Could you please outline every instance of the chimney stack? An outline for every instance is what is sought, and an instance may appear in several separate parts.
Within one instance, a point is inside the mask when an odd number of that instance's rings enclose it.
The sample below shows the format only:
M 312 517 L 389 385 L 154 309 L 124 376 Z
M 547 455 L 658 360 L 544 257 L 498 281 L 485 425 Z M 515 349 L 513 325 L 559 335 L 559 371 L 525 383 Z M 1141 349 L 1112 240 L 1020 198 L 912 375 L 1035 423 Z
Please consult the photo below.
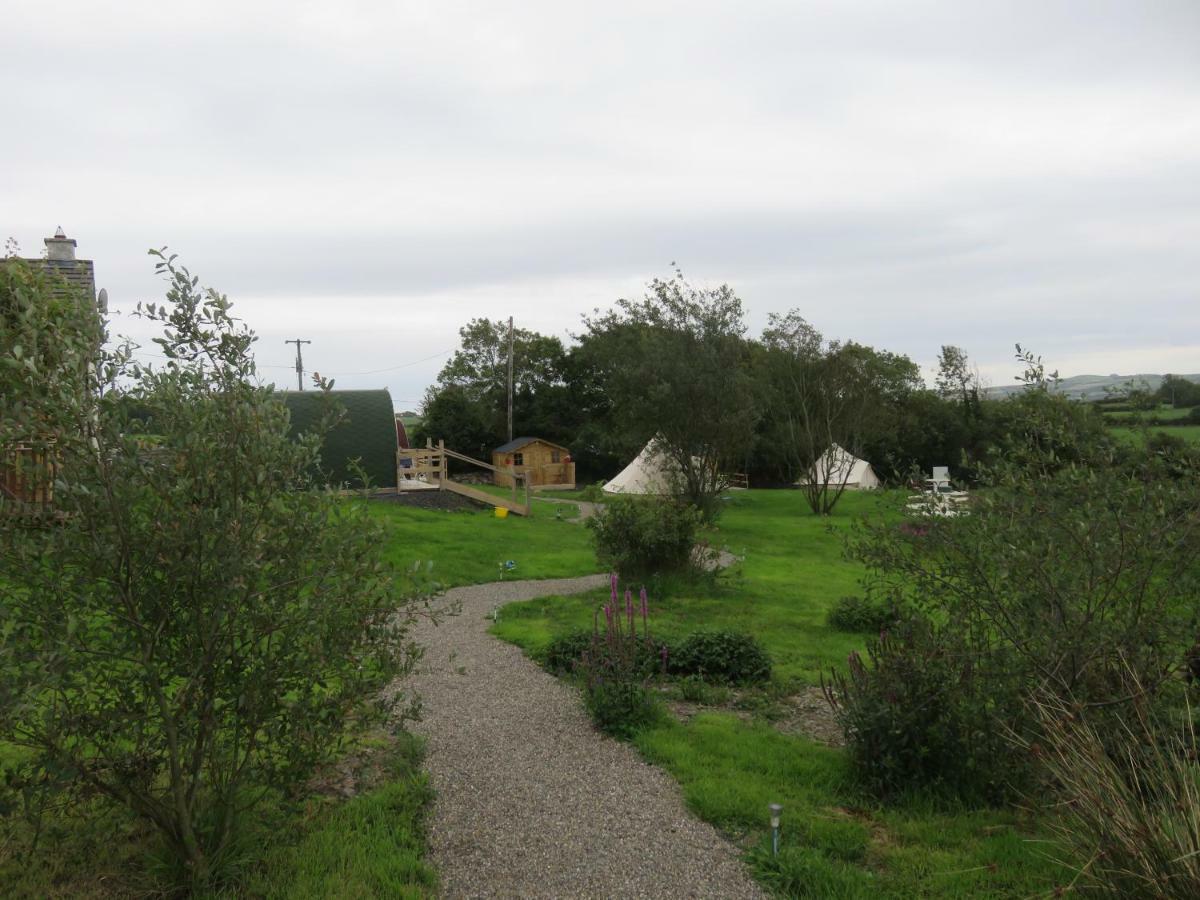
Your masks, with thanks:
M 67 238 L 61 226 L 56 229 L 55 235 L 51 238 L 45 238 L 44 242 L 47 248 L 47 256 L 50 261 L 76 261 L 75 250 L 77 243 L 74 239 Z

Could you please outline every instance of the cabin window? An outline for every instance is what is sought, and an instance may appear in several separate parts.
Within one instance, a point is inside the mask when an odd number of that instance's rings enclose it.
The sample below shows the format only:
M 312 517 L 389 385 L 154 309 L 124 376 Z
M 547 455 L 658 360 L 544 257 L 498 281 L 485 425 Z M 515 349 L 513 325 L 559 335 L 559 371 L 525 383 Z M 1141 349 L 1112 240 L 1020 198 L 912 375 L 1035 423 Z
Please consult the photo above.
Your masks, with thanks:
M 560 463 L 561 459 L 560 455 L 560 451 L 556 450 L 551 450 L 551 461 L 554 465 Z
M 523 457 L 523 453 L 518 452 L 513 454 L 513 466 L 520 466 L 524 465 Z

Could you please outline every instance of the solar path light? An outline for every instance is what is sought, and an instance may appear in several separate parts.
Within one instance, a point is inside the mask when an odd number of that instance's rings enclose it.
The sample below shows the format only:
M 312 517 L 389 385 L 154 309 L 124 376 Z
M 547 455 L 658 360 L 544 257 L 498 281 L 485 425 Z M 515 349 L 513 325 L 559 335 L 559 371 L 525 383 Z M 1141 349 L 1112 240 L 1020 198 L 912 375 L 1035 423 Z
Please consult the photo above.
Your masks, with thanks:
M 779 849 L 779 839 L 780 817 L 782 809 L 781 804 L 775 803 L 771 803 L 769 806 L 772 835 L 772 855 L 777 857 Z

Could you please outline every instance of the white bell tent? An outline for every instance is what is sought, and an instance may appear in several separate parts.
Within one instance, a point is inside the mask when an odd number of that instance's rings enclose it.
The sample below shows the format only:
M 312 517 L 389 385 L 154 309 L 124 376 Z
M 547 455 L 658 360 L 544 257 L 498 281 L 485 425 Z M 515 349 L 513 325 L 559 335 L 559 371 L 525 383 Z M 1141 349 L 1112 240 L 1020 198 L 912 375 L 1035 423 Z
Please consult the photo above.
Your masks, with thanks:
M 799 486 L 810 483 L 825 484 L 835 487 L 845 484 L 847 490 L 866 490 L 875 489 L 881 486 L 881 482 L 868 462 L 858 458 L 834 442 L 830 447 L 814 465 L 809 476 L 803 477 L 796 482 Z

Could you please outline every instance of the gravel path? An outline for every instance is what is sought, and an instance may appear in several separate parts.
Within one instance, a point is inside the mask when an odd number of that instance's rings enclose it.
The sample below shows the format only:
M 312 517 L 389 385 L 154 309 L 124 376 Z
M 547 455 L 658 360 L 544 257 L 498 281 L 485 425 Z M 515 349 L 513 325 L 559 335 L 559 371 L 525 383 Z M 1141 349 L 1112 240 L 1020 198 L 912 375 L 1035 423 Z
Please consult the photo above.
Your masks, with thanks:
M 419 671 L 405 684 L 424 698 L 423 720 L 413 729 L 428 738 L 427 768 L 437 793 L 430 824 L 431 853 L 447 897 L 596 898 L 757 898 L 765 896 L 746 872 L 733 845 L 685 810 L 679 787 L 668 774 L 644 762 L 633 748 L 595 732 L 575 690 L 542 671 L 516 648 L 488 635 L 489 615 L 498 606 L 511 601 L 587 590 L 607 584 L 607 576 L 508 582 L 454 589 L 446 600 L 461 603 L 461 613 L 435 626 L 422 622 L 413 636 L 428 649 Z
M 561 498 L 550 497 L 543 495 L 538 498 L 547 502 L 576 505 L 580 513 L 575 517 L 566 521 L 577 524 L 580 524 L 592 517 L 603 504 L 594 502 Z

